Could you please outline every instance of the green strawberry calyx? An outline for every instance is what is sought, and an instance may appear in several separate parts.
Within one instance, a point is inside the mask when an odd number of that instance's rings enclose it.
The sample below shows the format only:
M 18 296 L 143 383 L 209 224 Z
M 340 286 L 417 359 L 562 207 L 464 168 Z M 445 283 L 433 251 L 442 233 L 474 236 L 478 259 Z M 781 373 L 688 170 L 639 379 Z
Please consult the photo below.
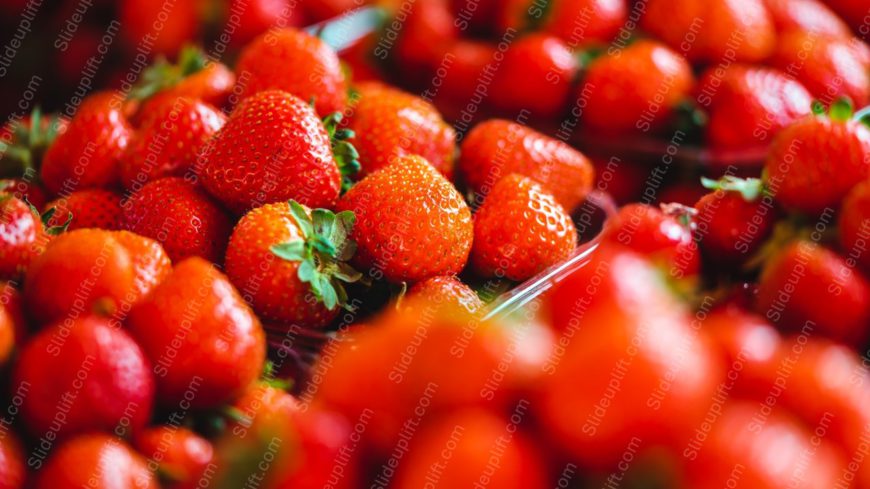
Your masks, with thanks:
M 31 113 L 28 125 L 20 121 L 13 124 L 8 138 L 0 139 L 0 176 L 9 177 L 20 177 L 30 174 L 35 174 L 41 163 L 42 156 L 58 135 L 61 127 L 61 118 L 55 115 L 49 116 L 43 115 L 40 108 L 36 107 Z M 48 123 L 44 123 L 47 117 Z
M 330 138 L 333 154 L 342 176 L 342 192 L 346 192 L 353 184 L 353 176 L 360 171 L 361 167 L 359 160 L 359 153 L 350 141 L 355 137 L 355 132 L 347 128 L 342 128 L 339 126 L 344 116 L 339 112 L 335 112 L 325 117 L 322 122 Z
M 308 284 L 316 298 L 325 305 L 328 310 L 334 310 L 337 306 L 346 307 L 348 297 L 343 284 L 358 282 L 363 276 L 347 263 L 356 251 L 356 244 L 350 237 L 355 221 L 355 215 L 350 211 L 335 213 L 326 209 L 314 209 L 310 211 L 294 200 L 289 201 L 292 215 L 302 235 L 302 238 L 284 243 L 273 245 L 271 249 L 272 253 L 287 261 L 300 262 L 297 275 L 300 281 Z
M 195 46 L 187 45 L 182 48 L 179 54 L 177 63 L 172 64 L 163 56 L 159 57 L 153 64 L 145 70 L 139 83 L 130 91 L 129 98 L 133 100 L 145 100 L 158 93 L 174 86 L 187 77 L 200 71 L 208 65 L 208 59 L 203 51 Z
M 748 202 L 754 202 L 763 195 L 767 191 L 761 178 L 741 178 L 731 175 L 727 175 L 717 180 L 715 180 L 704 177 L 701 178 L 702 187 L 715 191 L 719 190 L 729 192 L 734 192 L 738 193 Z
M 850 120 L 855 120 L 867 126 L 870 126 L 870 107 L 866 107 L 857 113 L 855 113 L 852 101 L 847 97 L 841 97 L 832 103 L 830 107 L 826 109 L 825 105 L 821 101 L 815 100 L 812 104 L 812 111 L 814 115 L 822 117 L 826 116 L 833 121 L 840 122 L 846 122 Z

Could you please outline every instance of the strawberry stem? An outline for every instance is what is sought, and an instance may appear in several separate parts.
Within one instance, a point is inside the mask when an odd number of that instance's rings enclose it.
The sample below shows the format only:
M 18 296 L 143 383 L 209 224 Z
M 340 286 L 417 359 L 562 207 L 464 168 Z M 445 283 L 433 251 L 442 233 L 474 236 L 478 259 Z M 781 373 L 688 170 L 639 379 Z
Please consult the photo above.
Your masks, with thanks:
M 0 176 L 19 177 L 36 172 L 40 165 L 44 153 L 57 137 L 61 123 L 59 116 L 51 116 L 47 118 L 43 115 L 40 108 L 36 107 L 31 113 L 29 123 L 25 124 L 21 120 L 14 123 L 9 140 L 0 141 Z
M 186 45 L 181 50 L 176 64 L 170 63 L 165 57 L 161 56 L 149 67 L 143 72 L 141 80 L 130 92 L 128 99 L 143 101 L 162 91 L 174 86 L 187 77 L 204 69 L 208 63 L 208 59 L 200 49 L 194 46 Z

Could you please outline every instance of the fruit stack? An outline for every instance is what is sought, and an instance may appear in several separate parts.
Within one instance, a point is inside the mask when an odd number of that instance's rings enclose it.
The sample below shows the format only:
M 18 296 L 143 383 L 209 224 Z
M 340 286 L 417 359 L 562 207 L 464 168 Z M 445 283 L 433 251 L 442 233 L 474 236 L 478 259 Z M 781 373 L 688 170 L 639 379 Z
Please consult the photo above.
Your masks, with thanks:
M 75 111 L 12 113 L 0 135 L 0 489 L 224 489 L 485 487 L 526 489 L 600 487 L 870 489 L 870 126 L 861 106 L 870 102 L 867 6 L 860 2 L 801 0 L 460 0 L 384 2 L 382 28 L 337 54 L 333 46 L 359 17 L 351 12 L 312 32 L 268 21 L 244 31 L 232 64 L 191 46 L 180 49 L 174 63 L 160 57 L 129 86 L 108 84 L 72 102 Z M 633 165 L 607 148 L 661 142 L 651 166 Z M 717 152 L 709 166 L 671 169 L 673 159 L 689 150 Z M 305 2 L 307 11 L 343 12 L 340 2 Z M 152 14 L 122 1 L 128 19 Z M 746 149 L 762 155 L 749 165 L 738 156 Z M 139 24 L 124 36 L 149 36 Z

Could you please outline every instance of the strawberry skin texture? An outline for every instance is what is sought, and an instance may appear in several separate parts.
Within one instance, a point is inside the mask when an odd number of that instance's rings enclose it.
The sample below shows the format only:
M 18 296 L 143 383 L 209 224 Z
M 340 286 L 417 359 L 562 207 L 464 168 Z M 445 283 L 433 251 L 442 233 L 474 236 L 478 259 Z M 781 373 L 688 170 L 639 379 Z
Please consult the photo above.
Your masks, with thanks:
M 134 193 L 122 204 L 123 212 L 123 229 L 154 239 L 161 243 L 169 257 L 175 262 L 191 256 L 198 256 L 214 262 L 219 262 L 222 258 L 232 227 L 231 218 L 201 188 L 180 177 L 167 177 L 150 182 Z
M 297 274 L 300 262 L 280 259 L 269 249 L 275 245 L 303 238 L 293 217 L 288 202 L 280 202 L 256 208 L 244 216 L 236 226 L 230 239 L 225 258 L 225 271 L 231 282 L 236 286 L 243 297 L 264 320 L 306 327 L 317 328 L 325 326 L 335 318 L 340 309 L 329 311 L 322 302 L 312 300 L 311 286 L 300 281 Z
M 870 271 L 870 243 L 870 194 L 870 181 L 866 180 L 853 187 L 843 202 L 839 219 L 839 238 L 845 256 L 860 263 L 866 271 Z
M 20 200 L 7 194 L 0 194 L 0 280 L 18 280 L 27 269 L 31 261 L 40 254 L 48 239 L 41 222 L 33 213 L 27 204 Z
M 240 395 L 261 373 L 266 354 L 265 334 L 259 321 L 226 277 L 205 260 L 195 256 L 178 263 L 168 277 L 131 311 L 127 325 L 151 361 L 157 374 L 157 400 L 169 407 L 184 399 L 190 400 L 192 406 L 198 408 L 216 407 Z M 198 378 L 198 387 L 192 401 L 188 393 L 191 382 Z
M 52 209 L 56 210 L 47 224 L 51 227 L 64 225 L 72 214 L 72 218 L 67 229 L 71 230 L 85 228 L 97 228 L 109 230 L 115 230 L 120 229 L 122 212 L 121 207 L 121 197 L 115 193 L 105 189 L 84 189 L 73 192 L 66 197 L 62 197 L 53 201 L 46 205 L 46 210 Z
M 352 144 L 358 150 L 361 169 L 359 176 L 363 177 L 385 166 L 397 158 L 413 154 L 423 157 L 448 179 L 452 179 L 455 155 L 456 135 L 454 129 L 443 120 L 437 109 L 423 99 L 375 82 L 360 84 L 355 88 L 361 96 L 353 108 L 348 125 L 356 134 Z
M 755 254 L 772 231 L 776 216 L 773 209 L 764 210 L 764 204 L 760 201 L 748 202 L 738 192 L 716 191 L 703 196 L 696 204 L 699 243 L 704 251 L 713 261 L 731 264 L 739 264 L 744 262 Z
M 121 181 L 126 188 L 135 189 L 154 179 L 166 176 L 181 176 L 193 167 L 207 141 L 226 123 L 226 116 L 218 110 L 204 103 L 188 98 L 167 99 L 162 105 L 152 108 L 153 112 L 142 116 L 145 122 L 131 139 L 123 156 L 120 167 Z
M 126 231 L 117 231 L 112 234 L 114 238 L 130 255 L 134 276 L 135 296 L 131 295 L 130 305 L 143 298 L 169 275 L 172 269 L 171 261 L 158 241 Z
M 777 70 L 739 65 L 733 65 L 723 73 L 714 68 L 706 73 L 699 84 L 698 101 L 701 105 L 709 104 L 708 111 L 707 139 L 709 144 L 718 148 L 743 148 L 757 146 L 767 142 L 784 127 L 811 112 L 812 96 L 802 84 Z
M 363 179 L 342 197 L 337 206 L 338 211 L 352 211 L 357 218 L 351 237 L 359 245 L 353 263 L 362 269 L 371 269 L 369 275 L 376 280 L 381 275 L 391 282 L 417 282 L 433 276 L 458 273 L 465 265 L 472 245 L 473 227 L 470 209 L 457 190 L 422 157 L 408 155 Z
M 478 124 L 465 138 L 461 146 L 460 169 L 470 188 L 478 194 L 478 198 L 483 198 L 502 176 L 512 173 L 528 176 L 544 186 L 566 210 L 571 211 L 583 200 L 591 189 L 594 178 L 594 170 L 592 164 L 583 154 L 564 143 L 521 125 L 507 120 L 494 119 Z
M 33 489 L 70 489 L 91 486 L 106 489 L 161 489 L 150 463 L 116 436 L 105 433 L 91 433 L 78 436 L 60 445 L 41 471 L 34 477 L 36 480 Z
M 470 287 L 453 276 L 445 275 L 429 278 L 416 284 L 410 288 L 406 297 L 412 303 L 422 299 L 426 304 L 443 305 L 461 308 L 472 314 L 482 309 L 484 304 L 479 297 Z
M 273 89 L 283 90 L 306 101 L 313 99 L 318 114 L 322 117 L 335 112 L 343 112 L 347 103 L 347 83 L 337 55 L 328 45 L 318 38 L 301 31 L 289 28 L 281 28 L 267 31 L 249 44 L 242 52 L 236 67 L 237 83 L 235 91 L 239 93 L 239 98 L 245 98 L 262 91 Z
M 471 255 L 471 263 L 478 273 L 486 277 L 504 277 L 516 281 L 524 280 L 568 257 L 577 245 L 577 232 L 569 215 L 541 186 L 530 179 L 517 174 L 511 174 L 502 179 L 495 185 L 474 217 L 474 243 Z
M 117 95 L 109 92 L 102 92 L 91 96 L 83 102 L 77 113 L 70 122 L 66 131 L 58 137 L 45 153 L 41 169 L 41 179 L 46 189 L 53 195 L 68 193 L 81 188 L 108 187 L 115 185 L 119 178 L 118 164 L 132 134 L 132 129 L 126 120 L 116 99 Z
M 814 215 L 820 214 L 827 207 L 836 209 L 853 186 L 870 176 L 870 129 L 856 120 L 836 121 L 824 116 L 808 116 L 783 129 L 774 140 L 765 163 L 767 174 L 766 184 L 776 200 L 789 209 Z
M 199 170 L 202 186 L 233 211 L 240 214 L 252 208 L 271 203 L 293 199 L 310 208 L 332 208 L 339 196 L 341 185 L 341 175 L 333 156 L 328 133 L 310 106 L 297 97 L 278 90 L 268 90 L 247 98 L 235 109 L 222 129 L 216 133 L 206 149 L 205 162 Z

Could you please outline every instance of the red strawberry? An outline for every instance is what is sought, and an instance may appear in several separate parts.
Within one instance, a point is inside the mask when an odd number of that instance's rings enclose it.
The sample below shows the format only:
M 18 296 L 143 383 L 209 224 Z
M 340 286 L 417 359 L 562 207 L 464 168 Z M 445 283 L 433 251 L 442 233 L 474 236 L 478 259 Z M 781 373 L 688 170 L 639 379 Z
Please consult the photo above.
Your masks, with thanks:
M 717 68 L 709 69 L 702 78 L 697 91 L 697 103 L 708 111 L 707 140 L 710 145 L 719 148 L 740 148 L 760 146 L 767 142 L 784 127 L 811 112 L 811 96 L 801 83 L 777 70 L 740 65 L 732 65 L 724 70 Z
M 793 30 L 816 33 L 816 35 L 846 38 L 851 37 L 851 32 L 849 27 L 833 10 L 820 0 L 763 0 L 779 34 L 783 34 Z
M 52 215 L 47 224 L 52 227 L 62 226 L 69 221 L 67 229 L 71 230 L 83 228 L 97 228 L 109 230 L 120 230 L 122 213 L 120 196 L 113 192 L 102 189 L 83 189 L 71 193 L 65 197 L 61 197 L 47 204 L 45 212 L 52 211 Z
M 14 336 L 15 341 L 17 345 L 23 344 L 28 335 L 28 327 L 24 313 L 22 297 L 19 291 L 12 282 L 0 282 L 0 308 L 5 309 L 6 313 L 11 321 L 13 326 Z
M 167 100 L 160 106 L 151 106 L 152 111 L 142 117 L 144 121 L 129 143 L 121 160 L 120 171 L 121 180 L 126 188 L 136 190 L 149 181 L 166 176 L 180 176 L 192 170 L 206 143 L 225 123 L 226 117 L 222 112 L 204 103 L 192 99 L 180 97 L 172 100 Z
M 458 273 L 465 265 L 472 243 L 473 228 L 470 210 L 457 190 L 423 158 L 415 156 L 397 158 L 393 163 L 363 179 L 341 198 L 337 206 L 338 211 L 352 211 L 357 220 L 351 236 L 359 247 L 353 263 L 370 270 L 369 275 L 377 280 L 382 276 L 392 282 L 417 282 L 433 276 Z
M 206 261 L 195 257 L 178 263 L 168 277 L 131 311 L 127 325 L 154 366 L 157 382 L 158 402 L 168 406 L 175 405 L 183 400 L 198 408 L 216 407 L 240 395 L 255 380 L 262 370 L 265 356 L 265 334 L 257 318 L 244 302 L 227 278 Z
M 870 176 L 870 129 L 859 121 L 851 119 L 851 108 L 847 102 L 837 103 L 831 110 L 830 115 L 819 114 L 803 118 L 780 132 L 773 142 L 765 162 L 766 179 L 765 184 L 776 200 L 789 209 L 811 214 L 819 214 L 826 208 L 836 208 L 854 185 Z
M 690 93 L 694 82 L 690 66 L 683 56 L 669 49 L 665 45 L 649 40 L 640 40 L 622 50 L 602 56 L 591 63 L 577 93 L 579 101 L 577 105 L 583 107 L 583 121 L 593 129 L 614 132 L 647 131 L 660 129 L 672 114 L 673 108 Z
M 45 192 L 40 185 L 31 180 L 13 178 L 15 179 L 0 179 L 0 192 L 4 192 L 9 193 L 21 200 L 31 204 L 38 209 L 44 208 L 47 201 Z
M 198 38 L 200 33 L 200 12 L 204 5 L 203 0 L 192 0 L 168 4 L 157 3 L 147 0 L 121 0 L 118 4 L 118 17 L 124 28 L 120 31 L 123 38 L 131 49 L 143 49 L 138 46 L 149 46 L 149 52 L 157 54 L 173 54 L 179 51 L 185 43 Z
M 118 163 L 131 135 L 131 129 L 122 113 L 119 95 L 112 92 L 100 92 L 90 96 L 83 102 L 75 116 L 70 122 L 67 131 L 57 137 L 45 154 L 41 169 L 41 179 L 47 190 L 54 195 L 65 194 L 81 188 L 108 187 L 118 183 Z
M 17 436 L 13 432 L 9 431 L 0 439 L 0 488 L 5 489 L 21 489 L 25 486 L 25 482 L 27 478 L 27 470 L 25 464 L 25 457 L 23 448 Z
M 835 253 L 811 241 L 801 241 L 790 244 L 767 263 L 760 277 L 756 310 L 770 320 L 785 329 L 799 331 L 807 324 L 811 325 L 814 331 L 834 339 L 858 346 L 868 337 L 867 325 L 870 321 L 870 283 Z
M 445 275 L 441 276 L 435 276 L 417 283 L 408 290 L 407 298 L 411 304 L 418 303 L 418 300 L 422 300 L 424 304 L 446 305 L 460 307 L 473 314 L 483 309 L 484 305 L 480 298 L 470 287 L 453 276 Z
M 305 32 L 290 28 L 271 29 L 250 43 L 242 52 L 236 67 L 238 79 L 235 91 L 239 93 L 240 98 L 245 98 L 265 90 L 276 89 L 285 91 L 305 101 L 313 100 L 317 113 L 323 116 L 344 110 L 347 102 L 347 87 L 338 56 L 324 41 Z
M 231 45 L 242 46 L 250 42 L 262 33 L 274 27 L 294 27 L 304 25 L 303 2 L 294 2 L 290 0 L 229 0 L 224 7 L 224 14 L 226 22 L 224 29 L 232 32 Z
M 401 19 L 402 28 L 397 33 L 399 38 L 394 42 L 379 42 L 373 53 L 375 58 L 382 61 L 389 61 L 401 70 L 405 79 L 412 85 L 429 83 L 444 59 L 445 46 L 457 38 L 457 25 L 447 0 L 431 0 L 424 2 L 417 2 L 413 0 L 401 0 L 396 6 L 394 21 Z M 387 40 L 394 36 L 385 32 L 381 38 Z
M 0 280 L 18 280 L 27 269 L 34 258 L 40 253 L 49 239 L 39 218 L 26 203 L 6 193 L 0 193 Z
M 354 146 L 358 151 L 362 177 L 385 166 L 397 158 L 413 154 L 421 156 L 427 160 L 447 178 L 452 179 L 456 147 L 456 134 L 452 127 L 446 123 L 436 109 L 423 99 L 378 83 L 365 83 L 355 87 L 360 97 L 355 103 L 346 126 L 355 132 Z
M 293 199 L 309 207 L 331 208 L 337 199 L 341 188 L 341 171 L 331 148 L 330 131 L 339 139 L 347 133 L 335 134 L 334 126 L 339 117 L 327 117 L 328 129 L 317 117 L 313 109 L 299 98 L 277 90 L 270 90 L 248 97 L 234 110 L 226 124 L 214 137 L 207 148 L 204 165 L 198 169 L 202 184 L 209 192 L 233 211 L 240 213 L 265 204 Z M 353 172 L 354 155 L 344 142 L 336 142 L 335 156 L 341 161 L 347 158 L 346 172 Z
M 530 0 L 507 0 L 502 8 L 500 24 L 503 29 L 510 27 L 521 29 L 529 27 L 540 29 L 559 37 L 573 49 L 583 44 L 597 41 L 601 43 L 609 42 L 624 24 L 628 14 L 628 6 L 626 0 L 551 0 L 546 3 Z
M 35 489 L 76 489 L 89 486 L 99 487 L 103 489 L 159 489 L 160 485 L 142 457 L 129 447 L 124 441 L 107 434 L 92 433 L 83 435 L 70 440 L 61 445 L 36 477 Z
M 201 188 L 183 178 L 177 177 L 166 177 L 147 183 L 122 203 L 124 229 L 156 240 L 162 244 L 169 257 L 175 262 L 191 256 L 199 256 L 214 262 L 221 261 L 232 227 L 231 219 Z
M 210 442 L 187 428 L 171 424 L 166 424 L 148 428 L 143 430 L 134 437 L 134 444 L 138 452 L 145 456 L 152 464 L 156 464 L 161 475 L 172 481 L 167 487 L 174 489 L 195 489 L 200 481 L 204 479 L 206 471 L 213 460 L 213 448 Z
M 572 211 L 586 196 L 591 189 L 594 171 L 592 165 L 584 155 L 563 142 L 556 140 L 522 125 L 505 120 L 493 119 L 477 125 L 464 139 L 461 148 L 460 168 L 469 187 L 477 193 L 477 202 L 481 201 L 500 178 L 511 173 L 517 173 L 532 178 L 545 187 L 568 212 Z
M 318 329 L 327 325 L 339 312 L 337 306 L 346 304 L 347 296 L 340 282 L 354 282 L 360 274 L 344 263 L 353 255 L 355 244 L 347 239 L 353 227 L 354 216 L 348 212 L 336 214 L 324 209 L 309 210 L 295 202 L 270 204 L 252 210 L 240 220 L 231 236 L 225 259 L 225 267 L 228 277 L 263 320 Z
M 653 261 L 660 260 L 667 269 L 668 275 L 678 279 L 697 275 L 700 268 L 700 256 L 689 225 L 655 207 L 642 204 L 629 204 L 620 209 L 619 213 L 609 221 L 603 235 L 603 241 L 628 247 L 634 251 L 650 257 Z
M 14 348 L 16 346 L 16 342 L 20 341 L 16 334 L 17 325 L 13 316 L 12 310 L 7 309 L 6 305 L 0 304 L 0 367 L 5 367 L 11 356 Z
M 865 180 L 854 187 L 847 195 L 843 202 L 839 218 L 839 238 L 847 261 L 859 263 L 866 271 L 870 271 L 870 243 L 870 204 L 870 180 Z
M 80 318 L 58 323 L 37 334 L 23 349 L 13 376 L 13 386 L 26 385 L 31 387 L 21 407 L 28 427 L 34 435 L 43 436 L 50 432 L 63 436 L 97 430 L 125 432 L 142 428 L 150 418 L 154 395 L 154 382 L 151 365 L 139 347 L 126 331 L 114 327 L 105 319 L 85 315 Z M 57 424 L 56 418 L 60 411 L 64 414 L 66 422 Z
M 544 34 L 529 34 L 514 42 L 507 51 L 491 86 L 490 101 L 493 107 L 505 113 L 514 115 L 528 110 L 536 118 L 552 118 L 565 111 L 573 83 L 579 69 L 579 63 L 569 47 L 557 37 Z
M 449 70 L 443 70 L 444 77 L 440 81 L 440 85 L 431 87 L 428 92 L 435 101 L 436 106 L 452 120 L 456 121 L 457 128 L 461 123 L 467 128 L 473 118 L 481 114 L 472 114 L 465 110 L 472 98 L 480 80 L 484 80 L 484 70 L 490 65 L 494 66 L 497 62 L 493 57 L 496 51 L 495 45 L 491 43 L 461 38 L 448 45 L 445 56 L 449 55 L 451 60 Z M 484 108 L 487 103 L 485 99 L 481 101 Z
M 126 308 L 121 311 L 124 316 L 130 307 L 144 297 L 168 276 L 172 268 L 171 261 L 161 245 L 157 241 L 126 231 L 120 231 L 112 233 L 113 238 L 123 247 L 127 250 L 130 255 L 134 278 L 135 292 L 130 294 L 122 307 Z
M 771 60 L 772 65 L 787 72 L 805 85 L 813 95 L 826 105 L 830 105 L 839 97 L 848 96 L 856 106 L 860 107 L 870 103 L 870 61 L 866 57 L 866 47 L 860 40 L 845 38 L 831 38 L 808 32 L 797 31 L 783 35 Z
M 568 257 L 577 245 L 577 232 L 570 217 L 555 199 L 530 178 L 515 174 L 511 174 L 499 180 L 489 193 L 474 217 L 474 242 L 471 255 L 471 262 L 475 270 L 484 277 L 505 277 L 514 281 L 523 281 Z

